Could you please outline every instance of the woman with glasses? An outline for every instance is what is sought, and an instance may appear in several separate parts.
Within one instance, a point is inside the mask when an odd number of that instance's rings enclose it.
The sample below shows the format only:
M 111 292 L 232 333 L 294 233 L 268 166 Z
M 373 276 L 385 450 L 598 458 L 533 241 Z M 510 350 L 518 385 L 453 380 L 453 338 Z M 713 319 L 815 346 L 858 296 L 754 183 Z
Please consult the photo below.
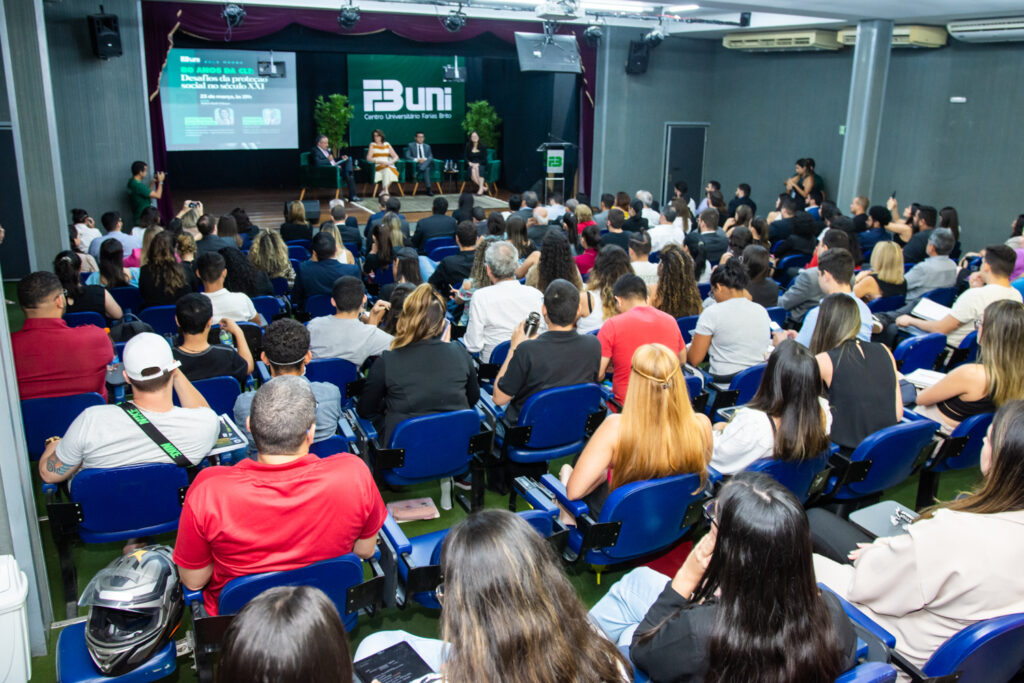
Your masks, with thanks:
M 856 663 L 856 635 L 838 600 L 831 593 L 822 593 L 815 584 L 808 520 L 800 503 L 787 489 L 763 473 L 743 473 L 730 480 L 704 510 L 711 527 L 672 579 L 645 567 L 633 570 L 615 584 L 590 612 L 590 617 L 614 643 L 629 647 L 630 659 L 656 683 L 701 681 L 710 682 L 738 681 L 828 683 Z
M 567 578 L 550 543 L 521 518 L 507 511 L 487 509 L 472 515 L 453 526 L 442 547 L 440 563 L 443 580 L 436 593 L 441 606 L 440 625 L 441 640 L 415 637 L 400 631 L 374 633 L 363 640 L 356 653 L 356 662 L 397 642 L 408 641 L 429 666 L 441 675 L 426 680 L 450 683 L 562 683 L 595 682 L 616 683 L 632 679 L 628 664 L 614 645 L 596 633 L 575 590 Z

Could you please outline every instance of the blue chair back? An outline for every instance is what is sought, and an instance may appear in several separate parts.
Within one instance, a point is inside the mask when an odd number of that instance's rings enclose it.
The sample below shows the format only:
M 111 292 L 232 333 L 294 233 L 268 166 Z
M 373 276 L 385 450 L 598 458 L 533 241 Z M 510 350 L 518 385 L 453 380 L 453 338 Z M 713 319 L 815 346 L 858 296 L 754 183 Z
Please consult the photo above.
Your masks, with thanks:
M 942 644 L 921 669 L 926 675 L 932 677 L 958 674 L 960 683 L 1004 683 L 1013 679 L 1024 663 L 1024 614 L 1019 613 L 980 621 L 962 630 Z
M 796 461 L 784 461 L 771 458 L 760 459 L 748 466 L 745 470 L 765 473 L 790 490 L 802 503 L 807 501 L 811 485 L 814 480 L 827 466 L 830 453 L 825 451 L 820 457 Z
M 347 441 L 339 435 L 333 435 L 327 439 L 311 444 L 309 451 L 320 458 L 324 458 L 341 453 L 345 453 L 349 452 L 349 446 Z
M 676 321 L 682 336 L 688 346 L 691 342 L 693 333 L 696 327 L 699 315 L 680 317 Z
M 361 244 L 354 242 L 343 242 L 344 247 L 352 254 L 354 258 L 358 258 L 361 254 Z
M 788 286 L 792 279 L 789 273 L 789 269 L 799 269 L 804 267 L 811 261 L 812 255 L 798 253 L 785 256 L 778 263 L 775 268 L 775 280 L 782 286 Z
M 897 670 L 890 665 L 882 662 L 869 662 L 871 661 L 860 664 L 839 676 L 834 683 L 894 683 L 897 679 Z
M 28 452 L 31 460 L 38 460 L 45 449 L 44 441 L 51 436 L 63 436 L 70 425 L 86 408 L 107 403 L 99 393 L 92 392 L 73 395 L 21 400 L 21 411 Z
M 899 365 L 901 373 L 907 374 L 921 368 L 931 370 L 934 366 L 939 356 L 944 350 L 946 346 L 946 336 L 938 333 L 931 333 L 922 335 L 910 337 L 899 344 L 893 352 L 894 357 Z
M 268 324 L 273 321 L 275 316 L 282 311 L 282 307 L 281 303 L 275 296 L 265 296 L 252 297 L 252 301 L 257 311 L 265 320 Z
M 922 298 L 927 298 L 950 308 L 956 299 L 957 291 L 955 287 L 949 287 L 947 288 L 941 288 L 932 290 L 922 295 Z
M 683 538 L 701 517 L 699 513 L 693 519 L 686 519 L 691 504 L 706 497 L 698 474 L 682 474 L 663 478 L 626 484 L 612 491 L 602 507 L 598 522 L 622 522 L 616 545 L 589 550 L 585 561 L 597 565 L 609 565 L 653 554 L 670 546 Z
M 905 295 L 897 295 L 888 297 L 880 297 L 868 303 L 868 306 L 872 313 L 884 312 L 897 310 L 905 304 Z
M 374 273 L 374 282 L 379 286 L 394 283 L 394 273 L 391 265 L 377 269 Z
M 1010 284 L 1020 292 L 1024 295 L 1024 278 L 1019 278 Z
M 90 311 L 81 312 L 67 313 L 64 316 L 64 320 L 69 327 L 76 327 L 89 325 L 93 325 L 103 329 L 108 325 L 103 315 Z
M 699 293 L 702 300 L 706 299 L 710 295 L 711 291 L 711 283 L 699 283 L 698 286 Z
M 384 470 L 384 479 L 393 484 L 402 484 L 433 480 L 466 472 L 472 456 L 469 449 L 470 439 L 480 432 L 480 418 L 474 410 L 467 409 L 406 419 L 396 426 L 387 447 L 406 450 L 404 466 Z
M 427 239 L 423 246 L 422 252 L 427 255 L 435 261 L 439 260 L 432 255 L 432 252 L 436 249 L 440 247 L 456 246 L 456 242 L 454 236 L 440 236 Z
M 103 543 L 154 535 L 176 530 L 181 512 L 180 490 L 189 485 L 187 470 L 169 462 L 157 464 L 147 464 L 107 469 L 82 469 L 72 480 L 69 488 L 71 501 L 81 504 L 82 516 L 77 528 L 80 538 L 87 543 Z
M 287 295 L 289 291 L 289 287 L 287 279 L 283 277 L 271 278 L 271 281 L 275 296 L 283 296 Z
M 750 402 L 756 393 L 762 379 L 767 363 L 761 363 L 745 369 L 736 375 L 731 381 L 729 386 L 730 390 L 739 391 L 735 405 L 742 405 Z
M 316 294 L 307 298 L 303 307 L 305 311 L 314 317 L 319 317 L 333 315 L 336 313 L 336 307 L 331 303 L 332 297 L 325 294 Z
M 110 292 L 112 297 L 118 304 L 124 313 L 131 312 L 137 314 L 143 309 L 144 302 L 138 287 L 131 286 L 115 287 Z
M 287 246 L 297 246 L 302 248 L 306 250 L 307 254 L 306 258 L 308 258 L 308 253 L 311 249 L 311 240 L 307 239 L 303 239 L 299 239 L 289 240 L 286 243 Z
M 788 311 L 780 306 L 773 306 L 766 309 L 767 312 L 771 321 L 775 323 L 781 327 L 785 323 L 788 313 Z
M 297 259 L 290 256 L 289 261 L 297 277 L 301 268 L 301 265 L 304 259 Z
M 233 406 L 241 391 L 238 381 L 234 377 L 226 376 L 222 376 L 198 380 L 191 383 L 208 402 L 212 410 L 219 415 L 222 414 L 233 415 Z M 175 395 L 175 403 L 179 400 Z
M 325 382 L 335 385 L 340 390 L 342 403 L 348 398 L 347 391 L 347 384 L 359 379 L 358 366 L 346 360 L 335 358 L 321 358 L 310 361 L 306 367 L 306 377 L 312 382 Z
M 850 456 L 851 464 L 868 460 L 873 463 L 862 481 L 846 483 L 833 495 L 840 500 L 848 500 L 868 496 L 901 483 L 909 477 L 919 453 L 930 442 L 937 428 L 936 424 L 929 420 L 916 420 L 900 423 L 878 431 L 866 437 Z
M 660 263 L 661 256 L 660 255 L 660 251 L 652 252 L 648 255 L 648 259 L 649 263 L 657 264 Z
M 287 245 L 288 251 L 288 255 L 289 259 L 300 261 L 307 261 L 310 257 L 309 251 L 306 247 L 290 243 Z
M 446 257 L 452 255 L 459 253 L 459 247 L 455 245 L 445 245 L 443 246 L 436 247 L 429 252 L 428 257 L 435 262 L 439 262 Z
M 530 427 L 530 439 L 522 448 L 509 448 L 509 458 L 517 462 L 536 462 L 549 460 L 580 452 L 587 436 L 587 423 L 592 414 L 602 411 L 600 386 L 596 384 L 580 384 L 549 389 L 535 393 L 526 401 L 519 415 L 517 425 Z
M 978 350 L 977 331 L 972 331 L 962 340 L 958 347 L 960 349 L 968 349 L 968 353 L 964 363 L 971 363 L 976 362 Z
M 143 310 L 139 313 L 139 319 L 150 325 L 156 333 L 165 336 L 173 336 L 177 334 L 177 324 L 175 318 L 175 305 L 163 305 L 150 307 Z
M 703 391 L 703 383 L 700 376 L 694 375 L 685 375 L 685 382 L 688 394 L 691 400 L 700 395 Z
M 495 346 L 492 350 L 488 364 L 497 365 L 499 366 L 503 364 L 507 356 L 510 349 L 510 340 L 508 341 L 504 341 Z
M 307 566 L 285 571 L 268 572 L 235 578 L 226 584 L 218 599 L 218 610 L 220 614 L 235 614 L 253 599 L 268 589 L 283 586 L 312 586 L 324 592 L 334 604 L 347 630 L 351 630 L 356 625 L 357 613 L 347 613 L 347 591 L 351 587 L 362 583 L 364 575 L 362 560 L 352 552 L 339 557 L 313 563 Z
M 994 413 L 986 413 L 972 416 L 960 423 L 951 434 L 951 438 L 966 438 L 967 440 L 962 451 L 954 457 L 949 457 L 929 468 L 935 472 L 942 472 L 950 470 L 960 470 L 980 466 L 980 453 L 985 435 L 994 417 Z

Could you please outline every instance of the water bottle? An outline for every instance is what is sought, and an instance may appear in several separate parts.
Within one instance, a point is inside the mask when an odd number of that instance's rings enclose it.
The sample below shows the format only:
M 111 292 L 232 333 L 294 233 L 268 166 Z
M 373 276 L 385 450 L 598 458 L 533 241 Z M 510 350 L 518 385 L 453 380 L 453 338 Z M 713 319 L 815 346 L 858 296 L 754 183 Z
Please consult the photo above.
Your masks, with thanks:
M 225 329 L 221 327 L 219 334 L 220 343 L 225 346 L 232 348 L 234 348 L 234 344 L 233 335 Z

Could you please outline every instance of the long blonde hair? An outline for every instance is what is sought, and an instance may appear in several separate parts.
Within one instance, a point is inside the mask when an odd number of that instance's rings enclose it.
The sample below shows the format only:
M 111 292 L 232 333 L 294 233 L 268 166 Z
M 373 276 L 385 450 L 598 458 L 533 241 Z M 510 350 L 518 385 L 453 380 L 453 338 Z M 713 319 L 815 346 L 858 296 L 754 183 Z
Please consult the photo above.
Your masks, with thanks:
M 703 484 L 707 477 L 707 467 L 712 449 L 710 435 L 693 411 L 678 358 L 669 348 L 661 344 L 645 344 L 634 352 L 629 384 L 622 413 L 618 441 L 613 454 L 611 489 L 629 483 L 685 473 L 699 473 Z
M 264 272 L 271 278 L 284 277 L 290 267 L 287 246 L 278 232 L 270 230 L 260 230 L 253 242 L 248 255 L 249 262 L 256 268 Z
M 883 241 L 876 245 L 871 254 L 870 263 L 871 269 L 879 281 L 897 285 L 904 282 L 904 267 L 903 252 L 895 242 Z
M 286 223 L 303 224 L 307 223 L 307 217 L 303 203 L 299 201 L 292 201 L 289 205 Z
M 1024 398 L 1024 346 L 1021 342 L 1024 337 L 1024 304 L 1014 301 L 1005 300 L 993 302 L 986 307 L 983 316 L 983 326 L 979 334 L 980 357 L 987 380 L 987 393 L 997 407 L 1013 400 Z
M 425 283 L 420 285 L 406 297 L 401 314 L 397 321 L 396 334 L 391 345 L 392 350 L 398 349 L 416 342 L 441 335 L 445 318 L 446 308 L 445 303 L 430 284 Z

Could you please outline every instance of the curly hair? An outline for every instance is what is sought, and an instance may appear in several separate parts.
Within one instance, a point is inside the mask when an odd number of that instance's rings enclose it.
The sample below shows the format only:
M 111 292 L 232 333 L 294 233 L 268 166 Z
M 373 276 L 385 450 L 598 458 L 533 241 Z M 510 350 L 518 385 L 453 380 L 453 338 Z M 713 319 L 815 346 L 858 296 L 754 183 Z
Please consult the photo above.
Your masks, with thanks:
M 278 232 L 271 230 L 261 230 L 253 241 L 248 256 L 250 263 L 256 268 L 266 273 L 270 278 L 286 277 L 291 265 L 288 256 L 287 246 Z
M 501 239 L 496 236 L 487 236 L 478 243 L 474 252 L 474 262 L 469 276 L 474 290 L 490 285 L 491 283 L 487 275 L 485 259 L 485 255 L 488 247 L 495 242 Z
M 231 247 L 224 247 L 217 252 L 224 257 L 227 273 L 224 285 L 227 290 L 234 292 L 241 292 L 251 297 L 260 296 L 259 270 L 253 266 L 239 250 Z
M 543 293 L 549 284 L 557 279 L 564 279 L 580 287 L 582 284 L 569 243 L 563 232 L 556 230 L 550 230 L 544 238 L 537 268 L 538 281 L 536 287 Z
M 177 261 L 175 252 L 176 240 L 174 235 L 168 231 L 161 231 L 153 237 L 146 252 L 147 257 L 146 264 L 147 269 L 153 276 L 156 286 L 162 291 L 172 294 L 186 285 L 186 279 L 184 269 Z
M 593 268 L 589 273 L 588 289 L 599 291 L 602 307 L 602 319 L 606 320 L 612 317 L 617 313 L 613 291 L 614 284 L 622 275 L 634 273 L 628 254 L 618 245 L 606 245 L 600 249 Z
M 661 251 L 661 259 L 658 270 L 658 287 L 653 303 L 654 307 L 676 318 L 698 315 L 702 312 L 702 303 L 694 272 L 694 263 L 688 252 L 676 245 L 666 245 Z

